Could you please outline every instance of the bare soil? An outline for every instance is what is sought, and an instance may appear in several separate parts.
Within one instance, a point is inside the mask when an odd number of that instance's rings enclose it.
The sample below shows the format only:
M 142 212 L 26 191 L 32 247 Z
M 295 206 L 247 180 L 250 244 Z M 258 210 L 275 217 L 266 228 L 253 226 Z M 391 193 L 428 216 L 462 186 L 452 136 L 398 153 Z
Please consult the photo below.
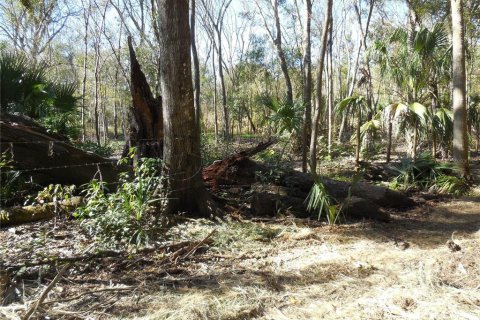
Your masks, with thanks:
M 168 241 L 172 243 L 204 239 L 211 231 L 216 230 L 211 242 L 198 247 L 192 254 L 171 258 L 176 252 L 163 251 L 144 253 L 133 253 L 122 256 L 75 263 L 51 292 L 33 316 L 44 319 L 131 319 L 480 319 L 480 198 L 464 198 L 440 202 L 427 201 L 413 210 L 392 214 L 394 221 L 387 223 L 362 221 L 340 226 L 330 226 L 314 221 L 287 218 L 271 220 L 216 222 L 198 220 L 185 222 L 169 231 Z M 82 233 L 77 221 L 59 220 L 37 223 L 0 231 L 0 251 L 4 264 L 29 262 L 54 256 L 67 257 L 83 252 L 93 243 Z M 0 318 L 17 319 L 34 303 L 55 275 L 60 266 L 41 271 L 29 267 L 18 274 L 9 290 L 16 291 L 17 300 L 0 308 Z

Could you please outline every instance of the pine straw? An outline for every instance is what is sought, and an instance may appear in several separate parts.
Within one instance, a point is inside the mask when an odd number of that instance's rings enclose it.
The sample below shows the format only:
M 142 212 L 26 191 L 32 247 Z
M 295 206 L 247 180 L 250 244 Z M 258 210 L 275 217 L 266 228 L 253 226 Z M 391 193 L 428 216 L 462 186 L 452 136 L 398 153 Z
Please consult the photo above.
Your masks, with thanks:
M 124 270 L 121 276 L 115 276 L 115 281 L 129 279 L 134 290 L 102 292 L 84 295 L 81 299 L 49 305 L 45 313 L 57 319 L 85 318 L 89 316 L 95 319 L 296 319 L 480 319 L 480 219 L 478 202 L 456 201 L 448 204 L 437 204 L 436 208 L 421 208 L 396 217 L 396 221 L 389 224 L 363 223 L 333 227 L 316 224 L 312 227 L 302 226 L 296 220 L 285 220 L 281 223 L 215 223 L 204 221 L 194 221 L 180 226 L 172 231 L 178 241 L 189 239 L 202 239 L 214 229 L 218 230 L 210 247 L 169 270 L 163 270 L 154 263 L 137 269 L 137 265 Z M 58 296 L 74 296 L 87 290 L 87 285 L 69 286 L 65 282 L 60 286 L 69 294 L 54 292 L 49 299 L 54 300 Z M 446 244 L 455 229 L 453 239 L 462 249 L 452 253 Z M 99 279 L 108 279 L 109 273 L 92 274 Z M 0 308 L 0 319 L 9 310 L 12 317 L 12 309 Z M 100 289 L 89 284 L 88 290 Z

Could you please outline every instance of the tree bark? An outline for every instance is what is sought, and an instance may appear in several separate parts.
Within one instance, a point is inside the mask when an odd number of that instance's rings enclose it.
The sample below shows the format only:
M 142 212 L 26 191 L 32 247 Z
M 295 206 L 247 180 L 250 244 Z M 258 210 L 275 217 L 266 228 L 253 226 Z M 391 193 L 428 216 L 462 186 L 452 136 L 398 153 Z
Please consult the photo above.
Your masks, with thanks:
M 305 109 L 304 113 L 302 139 L 302 171 L 307 173 L 307 160 L 308 146 L 311 134 L 312 110 L 311 99 L 312 101 L 312 80 L 311 57 L 311 27 L 312 5 L 312 0 L 306 0 L 305 7 L 306 5 L 306 21 L 304 41 L 304 55 L 303 59 L 304 71 L 303 77 L 304 81 L 303 104 Z
M 196 43 L 196 0 L 191 0 L 190 17 L 190 25 L 191 43 L 191 47 L 193 63 L 193 71 L 194 75 L 193 79 L 194 87 L 194 94 L 195 114 L 196 124 L 199 130 L 200 130 L 201 107 L 200 102 L 200 70 L 199 61 Z
M 316 108 L 314 114 L 314 118 L 312 128 L 312 132 L 310 142 L 310 170 L 312 174 L 316 174 L 317 162 L 317 142 L 319 127 L 319 122 L 321 114 L 322 102 L 323 69 L 327 44 L 328 32 L 329 27 L 331 20 L 333 0 L 327 0 L 327 10 L 323 26 L 322 41 L 322 45 L 319 58 L 319 63 L 317 71 L 316 96 Z
M 138 61 L 133 47 L 131 37 L 129 37 L 128 42 L 131 65 L 131 78 L 130 87 L 132 98 L 132 109 L 133 117 L 130 124 L 130 134 L 128 147 L 137 147 L 137 155 L 140 157 L 162 157 L 163 153 L 163 142 L 164 132 L 162 110 L 162 104 L 161 97 L 154 97 Z
M 464 178 L 470 176 L 468 157 L 468 142 L 467 131 L 466 108 L 466 80 L 465 57 L 464 36 L 465 32 L 463 10 L 463 0 L 451 0 L 452 24 L 452 34 L 453 44 L 452 48 L 453 60 L 453 75 L 452 79 L 453 85 L 453 110 L 454 114 L 453 143 L 453 155 L 454 161 L 458 163 L 462 169 Z
M 166 214 L 175 214 L 181 212 L 186 212 L 191 215 L 209 217 L 214 211 L 213 204 L 210 200 L 201 176 L 201 160 L 199 132 L 196 128 L 190 53 L 189 0 L 159 0 L 159 48 L 162 59 L 160 64 L 161 86 L 163 97 L 164 136 L 164 163 L 167 169 L 169 188 L 166 207 Z

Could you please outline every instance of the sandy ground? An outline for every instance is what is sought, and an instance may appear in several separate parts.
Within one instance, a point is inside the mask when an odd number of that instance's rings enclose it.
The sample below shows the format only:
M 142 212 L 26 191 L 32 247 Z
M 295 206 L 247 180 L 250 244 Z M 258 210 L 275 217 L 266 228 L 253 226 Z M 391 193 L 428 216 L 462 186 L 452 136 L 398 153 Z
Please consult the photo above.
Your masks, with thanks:
M 480 199 L 470 198 L 426 204 L 409 211 L 394 214 L 395 221 L 389 223 L 361 222 L 340 226 L 328 226 L 321 223 L 287 219 L 273 222 L 247 222 L 215 223 L 200 221 L 185 224 L 177 228 L 178 237 L 202 239 L 213 230 L 217 230 L 212 244 L 187 260 L 179 262 L 167 269 L 158 263 L 162 257 L 153 255 L 125 264 L 119 270 L 117 261 L 104 261 L 81 272 L 76 269 L 66 276 L 50 294 L 46 303 L 36 315 L 53 319 L 480 319 Z M 26 281 L 25 300 L 0 308 L 0 318 L 17 319 L 50 281 Z M 1 230 L 2 243 L 7 243 L 15 237 Z M 125 286 L 125 290 L 108 290 Z M 458 246 L 454 252 L 451 240 Z

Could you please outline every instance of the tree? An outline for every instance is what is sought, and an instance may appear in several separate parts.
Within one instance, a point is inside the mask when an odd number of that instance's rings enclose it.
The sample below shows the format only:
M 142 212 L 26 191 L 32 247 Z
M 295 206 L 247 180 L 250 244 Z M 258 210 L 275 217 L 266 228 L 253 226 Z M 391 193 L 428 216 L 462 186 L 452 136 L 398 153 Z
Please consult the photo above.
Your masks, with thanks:
M 328 30 L 331 23 L 332 15 L 333 0 L 327 0 L 327 8 L 324 21 L 320 55 L 319 60 L 319 65 L 317 71 L 316 96 L 316 108 L 314 112 L 311 137 L 310 140 L 310 170 L 312 174 L 316 175 L 317 159 L 317 141 L 319 128 L 320 115 L 321 117 L 322 95 L 323 72 L 324 60 L 326 51 L 328 34 Z
M 346 98 L 340 102 L 336 105 L 337 111 L 341 114 L 346 113 L 349 107 L 350 107 L 355 111 L 357 116 L 356 135 L 355 134 L 356 140 L 356 149 L 355 153 L 356 165 L 358 166 L 360 162 L 361 140 L 362 115 L 363 109 L 368 110 L 368 104 L 366 98 L 363 96 L 352 96 Z
M 304 68 L 303 81 L 304 83 L 303 102 L 305 109 L 304 113 L 302 137 L 302 171 L 307 172 L 307 151 L 309 140 L 311 133 L 311 123 L 312 119 L 311 112 L 312 109 L 311 104 L 312 91 L 311 48 L 311 32 L 312 0 L 306 0 L 305 7 L 306 5 L 306 22 L 304 38 L 304 53 L 303 60 Z
M 159 47 L 161 59 L 160 68 L 161 89 L 163 96 L 164 142 L 164 163 L 167 169 L 169 188 L 166 210 L 167 213 L 187 212 L 199 216 L 208 216 L 213 210 L 212 204 L 202 180 L 201 171 L 200 135 L 196 125 L 193 92 L 190 52 L 189 0 L 159 0 Z
M 469 169 L 468 154 L 467 122 L 466 117 L 467 113 L 466 108 L 466 77 L 465 58 L 464 35 L 463 0 L 451 0 L 452 30 L 452 51 L 453 75 L 452 79 L 453 89 L 453 109 L 454 115 L 453 138 L 453 155 L 454 161 L 458 163 L 461 167 L 464 178 L 470 175 Z
M 266 14 L 264 11 L 263 6 L 266 4 L 260 0 L 255 0 L 255 3 L 260 14 L 263 20 L 264 25 L 269 35 L 275 46 L 277 53 L 278 58 L 280 62 L 280 66 L 285 80 L 286 91 L 286 95 L 287 103 L 293 104 L 293 90 L 286 57 L 284 49 L 282 43 L 282 30 L 280 21 L 279 8 L 279 0 L 267 1 L 267 6 L 269 6 L 272 11 L 275 26 L 273 31 L 269 26 Z
M 218 64 L 218 72 L 220 81 L 222 96 L 223 124 L 223 137 L 227 140 L 229 137 L 229 115 L 227 105 L 227 98 L 226 87 L 223 70 L 224 66 L 222 40 L 224 18 L 229 6 L 232 2 L 232 0 L 222 0 L 218 3 L 213 2 L 210 0 L 201 0 L 203 11 L 204 11 L 205 19 L 209 21 L 209 24 L 204 24 L 213 43 L 217 52 Z M 214 9 L 218 9 L 218 12 L 214 13 Z

